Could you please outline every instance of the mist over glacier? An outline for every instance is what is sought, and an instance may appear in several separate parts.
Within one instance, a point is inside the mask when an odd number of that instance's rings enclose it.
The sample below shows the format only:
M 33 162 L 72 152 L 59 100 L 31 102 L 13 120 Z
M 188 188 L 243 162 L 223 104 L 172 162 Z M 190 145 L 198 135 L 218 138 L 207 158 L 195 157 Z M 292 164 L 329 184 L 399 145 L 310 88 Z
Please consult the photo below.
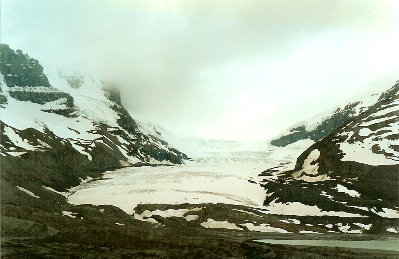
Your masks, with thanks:
M 359 93 L 381 92 L 394 83 L 399 71 L 395 46 L 399 45 L 398 4 L 394 1 L 323 1 L 290 1 L 274 6 L 272 1 L 237 1 L 231 5 L 223 1 L 217 4 L 212 1 L 189 2 L 169 1 L 49 1 L 3 0 L 2 5 L 2 22 L 1 41 L 24 50 L 40 60 L 44 65 L 46 73 L 55 68 L 70 74 L 79 73 L 111 82 L 118 86 L 122 92 L 122 101 L 135 118 L 159 123 L 167 128 L 180 133 L 218 139 L 266 139 L 276 135 L 296 121 L 300 121 L 332 109 Z

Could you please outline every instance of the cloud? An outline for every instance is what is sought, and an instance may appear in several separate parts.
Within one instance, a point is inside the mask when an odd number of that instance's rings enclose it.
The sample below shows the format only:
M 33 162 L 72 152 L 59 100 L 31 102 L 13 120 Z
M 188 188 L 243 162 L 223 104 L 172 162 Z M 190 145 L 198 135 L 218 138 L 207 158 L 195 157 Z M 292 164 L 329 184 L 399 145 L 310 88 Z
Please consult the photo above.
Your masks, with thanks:
M 314 114 L 314 105 L 318 109 L 330 109 L 354 94 L 364 91 L 364 86 L 381 79 L 380 89 L 393 81 L 398 72 L 397 57 L 391 52 L 398 40 L 397 4 L 393 1 L 301 1 L 206 1 L 163 1 L 83 0 L 79 1 L 23 0 L 2 0 L 2 40 L 13 47 L 22 49 L 48 66 L 57 63 L 65 69 L 102 78 L 118 84 L 123 94 L 123 101 L 136 118 L 158 122 L 173 130 L 186 133 L 221 138 L 268 138 L 298 120 Z

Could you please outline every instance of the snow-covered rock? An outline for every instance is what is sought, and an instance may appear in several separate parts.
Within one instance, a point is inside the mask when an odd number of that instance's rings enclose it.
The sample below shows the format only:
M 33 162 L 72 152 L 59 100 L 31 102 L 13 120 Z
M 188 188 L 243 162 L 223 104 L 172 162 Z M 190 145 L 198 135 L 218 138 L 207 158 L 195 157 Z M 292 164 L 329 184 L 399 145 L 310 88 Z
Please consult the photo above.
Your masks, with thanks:
M 77 151 L 91 161 L 95 163 L 102 159 L 99 150 L 113 158 L 114 162 L 106 166 L 125 166 L 140 162 L 151 163 L 161 163 L 165 161 L 172 163 L 182 163 L 186 156 L 182 153 L 169 147 L 167 143 L 144 133 L 139 129 L 136 123 L 120 102 L 119 92 L 109 90 L 105 84 L 99 80 L 85 78 L 81 76 L 77 77 L 66 76 L 62 74 L 51 74 L 47 76 L 37 61 L 19 51 L 15 52 L 6 45 L 1 45 L 0 66 L 0 83 L 2 96 L 6 99 L 0 107 L 1 134 L 0 155 L 5 156 L 21 156 L 28 152 L 44 152 L 55 148 L 56 144 L 48 142 L 58 142 L 57 146 L 69 144 Z M 51 141 L 45 139 L 50 136 Z
M 355 118 L 362 113 L 373 107 L 382 100 L 386 99 L 387 96 L 394 94 L 399 90 L 394 87 L 384 92 L 380 92 L 376 90 L 372 93 L 360 97 L 356 97 L 344 104 L 334 110 L 326 111 L 305 121 L 296 123 L 293 127 L 284 132 L 279 136 L 272 140 L 270 144 L 277 146 L 285 146 L 303 139 L 310 139 L 314 141 L 319 141 L 326 137 L 348 121 Z
M 399 85 L 398 81 L 394 86 L 387 91 L 378 95 L 377 99 L 367 102 L 367 106 L 353 106 L 352 112 L 356 115 L 336 129 L 330 134 L 312 145 L 297 158 L 295 168 L 279 172 L 278 177 L 265 179 L 263 185 L 267 192 L 265 205 L 274 204 L 281 204 L 285 205 L 297 203 L 304 204 L 308 206 L 316 206 L 323 211 L 336 211 L 370 217 L 396 218 L 399 212 Z M 276 169 L 270 168 L 264 172 L 261 176 L 269 175 Z

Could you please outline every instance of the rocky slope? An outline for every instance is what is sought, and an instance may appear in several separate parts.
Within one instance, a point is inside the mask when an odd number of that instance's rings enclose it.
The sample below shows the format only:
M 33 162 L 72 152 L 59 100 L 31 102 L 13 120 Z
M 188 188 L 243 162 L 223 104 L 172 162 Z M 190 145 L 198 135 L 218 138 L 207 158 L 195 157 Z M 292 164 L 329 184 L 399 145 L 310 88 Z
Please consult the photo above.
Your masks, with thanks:
M 55 203 L 65 202 L 65 197 L 59 194 L 78 184 L 84 179 L 100 177 L 105 170 L 130 165 L 155 164 L 180 164 L 188 157 L 179 151 L 170 147 L 167 143 L 142 132 L 134 120 L 122 105 L 119 93 L 114 89 L 99 81 L 80 78 L 78 84 L 76 78 L 66 77 L 62 75 L 53 75 L 50 79 L 44 72 L 38 61 L 19 51 L 14 51 L 7 45 L 0 45 L 0 156 L 2 217 L 21 218 L 23 209 L 36 208 L 46 211 L 61 210 Z M 7 225 L 12 221 L 3 221 L 2 230 L 9 234 L 8 228 L 19 228 L 14 225 Z
M 399 90 L 399 86 L 395 86 L 390 89 L 382 93 L 377 93 L 362 97 L 359 100 L 353 101 L 348 104 L 342 106 L 323 118 L 317 117 L 307 122 L 302 123 L 290 129 L 282 135 L 272 140 L 271 144 L 275 146 L 283 147 L 301 140 L 308 139 L 315 141 L 319 141 L 328 136 L 329 135 L 348 121 L 354 119 L 361 113 L 378 104 L 382 100 L 383 100 L 389 96 L 395 95 Z
M 3 156 L 22 156 L 30 151 L 46 151 L 54 149 L 53 146 L 62 146 L 69 145 L 88 160 L 87 163 L 97 165 L 101 162 L 99 156 L 99 149 L 108 154 L 108 158 L 113 161 L 107 165 L 117 166 L 140 162 L 160 162 L 181 163 L 187 156 L 176 150 L 168 147 L 168 144 L 154 137 L 144 134 L 130 115 L 122 106 L 119 93 L 102 82 L 91 80 L 84 82 L 82 77 L 78 77 L 79 83 L 74 82 L 78 79 L 59 75 L 53 78 L 51 85 L 38 61 L 33 59 L 19 51 L 15 52 L 6 45 L 1 45 L 0 61 L 2 104 L 1 110 L 2 132 L 1 152 Z M 47 140 L 51 136 L 52 141 Z
M 382 95 L 377 102 L 368 109 L 338 128 L 325 138 L 315 143 L 298 157 L 295 168 L 281 173 L 276 180 L 267 176 L 275 175 L 279 168 L 272 168 L 262 173 L 263 177 L 268 178 L 262 183 L 268 194 L 264 204 L 271 208 L 278 209 L 280 213 L 298 213 L 298 208 L 309 211 L 309 215 L 324 215 L 330 215 L 367 218 L 371 226 L 370 231 L 385 233 L 390 232 L 397 233 L 399 229 L 399 148 L 399 82 L 388 91 Z

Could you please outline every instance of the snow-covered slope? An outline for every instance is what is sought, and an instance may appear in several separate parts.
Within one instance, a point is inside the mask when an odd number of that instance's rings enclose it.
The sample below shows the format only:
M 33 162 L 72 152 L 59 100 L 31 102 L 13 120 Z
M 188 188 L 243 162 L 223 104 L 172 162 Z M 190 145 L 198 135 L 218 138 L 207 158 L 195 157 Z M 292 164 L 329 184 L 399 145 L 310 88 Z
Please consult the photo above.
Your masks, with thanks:
M 299 156 L 294 169 L 281 173 L 277 179 L 268 178 L 274 171 L 270 169 L 261 174 L 266 178 L 263 185 L 268 194 L 264 204 L 279 207 L 282 211 L 292 209 L 300 203 L 307 206 L 315 206 L 324 211 L 338 211 L 360 215 L 365 217 L 378 218 L 382 223 L 382 218 L 399 218 L 399 98 L 399 82 L 387 92 L 380 97 L 378 101 L 367 110 L 361 113 L 337 129 L 330 135 L 314 144 Z
M 361 115 L 355 120 L 344 127 L 339 131 L 340 149 L 344 155 L 342 161 L 353 161 L 370 165 L 399 165 L 399 91 L 394 94 L 369 111 Z
M 271 144 L 277 146 L 285 146 L 287 145 L 303 139 L 311 139 L 315 141 L 319 141 L 330 134 L 335 130 L 346 123 L 346 122 L 355 118 L 360 114 L 374 106 L 380 101 L 390 95 L 394 95 L 399 89 L 399 87 L 394 87 L 384 92 L 377 92 L 360 97 L 355 98 L 347 103 L 334 110 L 325 112 L 306 121 L 298 123 L 290 129 L 271 141 Z
M 98 80 L 79 77 L 79 84 L 71 85 L 71 78 L 58 74 L 46 76 L 38 61 L 33 59 L 19 51 L 15 52 L 6 45 L 1 45 L 0 70 L 1 99 L 0 118 L 2 125 L 0 150 L 2 156 L 22 156 L 28 152 L 52 150 L 51 144 L 39 139 L 36 135 L 27 134 L 27 129 L 34 129 L 37 135 L 46 135 L 58 140 L 63 146 L 67 143 L 84 156 L 90 161 L 95 162 L 102 159 L 99 150 L 103 151 L 115 161 L 110 166 L 126 165 L 140 162 L 155 163 L 165 162 L 170 163 L 182 163 L 186 156 L 155 137 L 147 135 L 140 131 L 135 122 L 123 107 L 114 90 L 110 91 L 104 90 L 108 86 Z

